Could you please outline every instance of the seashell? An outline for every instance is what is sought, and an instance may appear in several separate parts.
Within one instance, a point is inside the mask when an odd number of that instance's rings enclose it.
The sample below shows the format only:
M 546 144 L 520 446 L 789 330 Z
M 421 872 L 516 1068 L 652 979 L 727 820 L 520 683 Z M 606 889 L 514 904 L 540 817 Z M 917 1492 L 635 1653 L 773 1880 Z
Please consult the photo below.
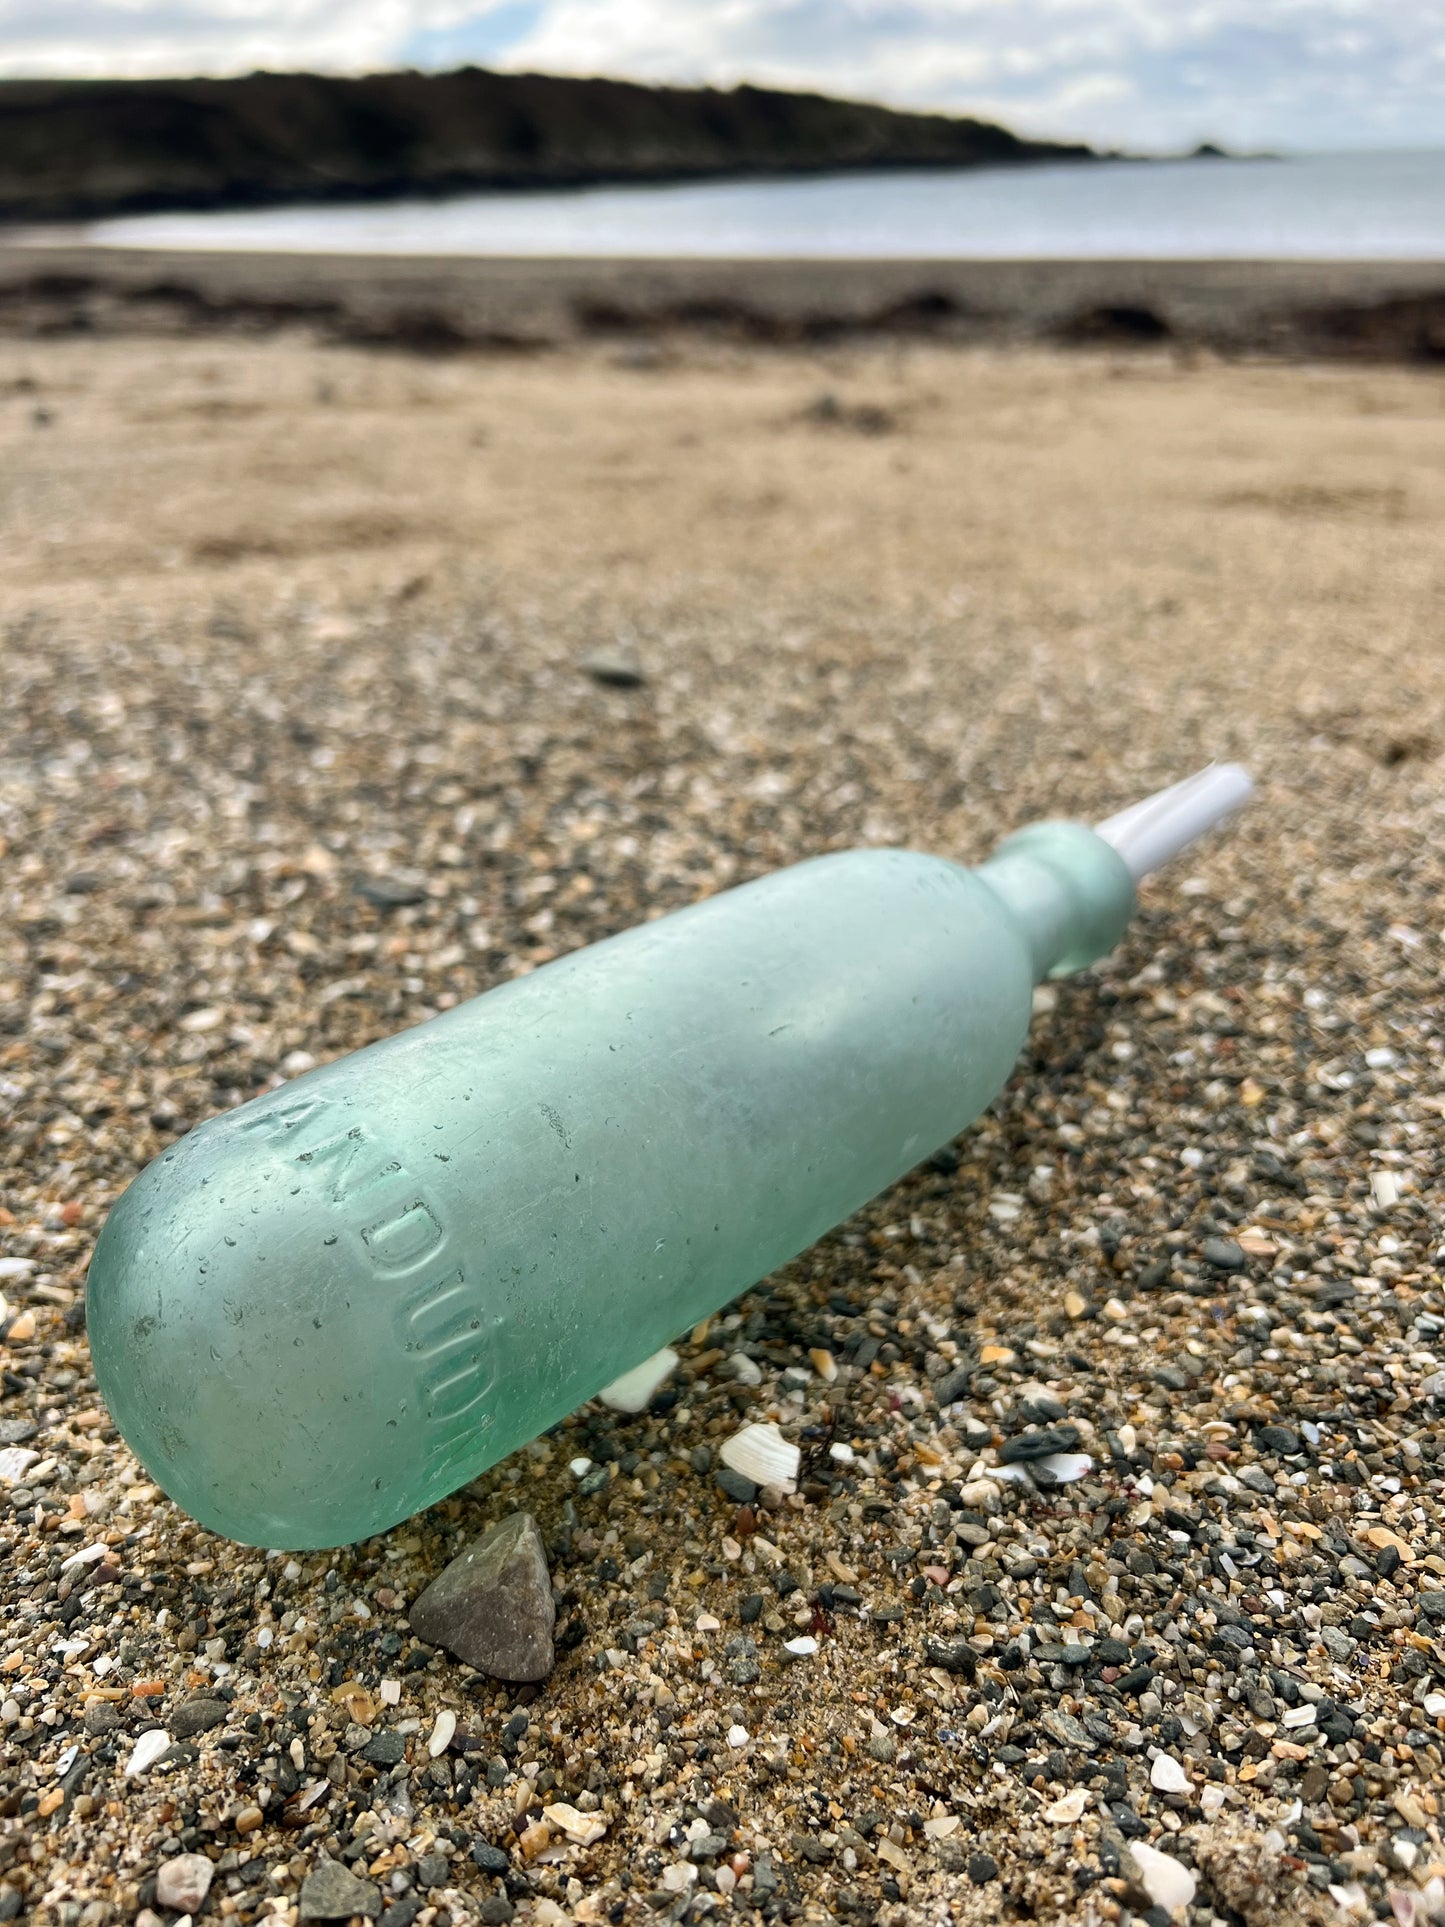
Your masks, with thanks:
M 1140 1882 L 1153 1904 L 1172 1916 L 1192 1903 L 1198 1885 L 1194 1874 L 1168 1853 L 1136 1841 L 1129 1850 L 1138 1872 Z
M 543 1808 L 544 1818 L 551 1827 L 563 1833 L 572 1844 L 588 1846 L 602 1839 L 607 1831 L 608 1822 L 599 1814 L 585 1814 L 567 1802 L 557 1802 Z
M 1045 1486 L 1072 1483 L 1084 1478 L 1093 1468 L 1093 1460 L 1088 1454 L 1064 1452 L 1049 1455 L 1031 1462 L 1028 1469 L 1037 1483 Z
M 142 1733 L 138 1739 L 124 1769 L 124 1778 L 135 1778 L 147 1772 L 171 1745 L 170 1735 L 163 1729 L 155 1728 Z
M 679 1366 L 679 1355 L 669 1347 L 665 1347 L 642 1363 L 621 1375 L 598 1394 L 601 1401 L 613 1410 L 634 1414 L 646 1410 L 658 1390 Z
M 726 1441 L 719 1450 L 722 1463 L 761 1487 L 774 1486 L 786 1493 L 796 1492 L 801 1459 L 800 1449 L 784 1439 L 775 1423 L 755 1423 L 745 1427 Z

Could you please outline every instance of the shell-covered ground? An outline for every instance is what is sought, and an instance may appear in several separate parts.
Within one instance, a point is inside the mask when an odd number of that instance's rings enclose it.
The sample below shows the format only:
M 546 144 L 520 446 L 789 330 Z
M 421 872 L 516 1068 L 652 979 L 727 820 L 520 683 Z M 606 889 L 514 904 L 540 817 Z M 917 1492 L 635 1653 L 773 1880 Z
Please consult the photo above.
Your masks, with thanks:
M 308 1908 L 357 1906 L 394 1927 L 572 1920 L 1053 1921 L 1422 1919 L 1439 1894 L 1445 1663 L 1445 1298 L 1441 1289 L 1445 389 L 1434 374 L 895 346 L 811 354 L 701 344 L 432 361 L 286 342 L 58 341 L 6 346 L 0 364 L 0 849 L 0 1290 L 0 1917 L 79 1927 L 177 1915 L 176 1856 L 214 1863 L 204 1916 L 287 1926 Z M 593 1406 L 430 1512 L 358 1547 L 294 1555 L 239 1548 L 189 1523 L 127 1454 L 89 1374 L 86 1263 L 106 1211 L 143 1164 L 206 1115 L 640 919 L 828 848 L 903 843 L 973 860 L 1014 824 L 1048 813 L 1100 816 L 1213 757 L 1248 763 L 1260 785 L 1249 813 L 1150 884 L 1124 948 L 1085 977 L 1044 992 L 1012 1086 L 980 1123 L 813 1250 L 679 1342 L 681 1369 L 640 1417 Z M 558 1666 L 540 1687 L 500 1687 L 411 1635 L 407 1606 L 467 1540 L 518 1507 L 539 1519 L 558 1602 Z M 773 1419 L 804 1456 L 796 1495 L 743 1506 L 717 1484 L 718 1448 L 742 1424 Z M 1005 1471 L 1041 1428 L 1088 1466 L 1050 1487 Z M 639 665 L 642 681 L 615 688 L 583 667 L 597 655 Z

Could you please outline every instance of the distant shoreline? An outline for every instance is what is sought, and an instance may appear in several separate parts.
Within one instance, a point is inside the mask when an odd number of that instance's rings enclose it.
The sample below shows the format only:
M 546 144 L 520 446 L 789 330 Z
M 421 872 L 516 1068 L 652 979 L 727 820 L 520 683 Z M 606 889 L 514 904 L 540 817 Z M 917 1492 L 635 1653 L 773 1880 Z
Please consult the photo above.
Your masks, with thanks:
M 652 87 L 624 81 L 497 73 L 469 67 L 450 74 L 386 73 L 358 77 L 258 73 L 236 78 L 141 81 L 0 81 L 0 221 L 47 222 L 139 213 L 358 203 L 483 191 L 779 176 L 843 171 L 1092 161 L 1104 157 L 1085 144 L 1028 140 L 988 122 L 750 86 L 729 89 Z

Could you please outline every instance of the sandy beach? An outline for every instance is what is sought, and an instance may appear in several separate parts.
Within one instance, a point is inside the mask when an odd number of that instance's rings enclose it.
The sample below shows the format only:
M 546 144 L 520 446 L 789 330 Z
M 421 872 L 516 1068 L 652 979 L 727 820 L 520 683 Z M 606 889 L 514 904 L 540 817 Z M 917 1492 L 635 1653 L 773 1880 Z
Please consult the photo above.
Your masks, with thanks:
M 1445 1512 L 1440 1194 L 1445 387 L 1430 367 L 1223 358 L 1205 345 L 1075 351 L 879 334 L 779 348 L 715 327 L 582 335 L 535 353 L 425 355 L 163 326 L 0 340 L 0 627 L 4 652 L 0 1405 L 0 1918 L 94 1927 L 157 1913 L 157 1870 L 182 1852 L 214 1863 L 206 1916 L 292 1927 L 318 1862 L 342 1862 L 391 1927 L 640 1920 L 1159 1921 L 1160 1894 L 1194 1927 L 1372 1918 L 1445 1874 Z M 1247 763 L 1261 788 L 1251 812 L 1151 885 L 1125 947 L 1083 979 L 1047 990 L 1012 1088 L 973 1132 L 680 1347 L 682 1367 L 653 1409 L 633 1419 L 594 1406 L 429 1514 L 359 1547 L 291 1558 L 221 1542 L 174 1510 L 120 1445 L 90 1378 L 82 1299 L 88 1254 L 109 1205 L 149 1158 L 209 1113 L 630 923 L 825 849 L 900 843 L 976 860 L 1016 824 L 1047 813 L 1097 817 L 1216 757 Z M 538 1516 L 558 1599 L 559 1665 L 541 1687 L 499 1687 L 411 1635 L 406 1608 L 467 1540 L 520 1505 Z M 773 1417 L 806 1454 L 802 1490 L 770 1512 L 719 1490 L 716 1451 L 742 1422 Z M 1079 1482 L 1047 1489 L 998 1476 L 1037 1428 L 1057 1427 L 1091 1462 Z M 545 1811 L 563 1801 L 606 1827 L 584 1846 Z M 636 687 L 602 684 L 582 665 L 601 654 L 639 667 Z

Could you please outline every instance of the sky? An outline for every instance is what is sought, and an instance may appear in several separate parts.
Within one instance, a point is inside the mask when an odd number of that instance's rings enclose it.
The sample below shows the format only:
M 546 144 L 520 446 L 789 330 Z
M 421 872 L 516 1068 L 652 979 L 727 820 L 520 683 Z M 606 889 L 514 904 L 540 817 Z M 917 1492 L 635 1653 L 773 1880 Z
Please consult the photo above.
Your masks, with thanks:
M 1204 139 L 1244 148 L 1314 149 L 1445 144 L 1445 0 L 0 0 L 0 74 L 141 75 L 244 72 L 257 67 L 355 72 L 398 66 L 445 68 L 463 64 L 728 86 L 747 80 L 978 115 L 1030 132 L 1148 151 L 1186 148 Z

